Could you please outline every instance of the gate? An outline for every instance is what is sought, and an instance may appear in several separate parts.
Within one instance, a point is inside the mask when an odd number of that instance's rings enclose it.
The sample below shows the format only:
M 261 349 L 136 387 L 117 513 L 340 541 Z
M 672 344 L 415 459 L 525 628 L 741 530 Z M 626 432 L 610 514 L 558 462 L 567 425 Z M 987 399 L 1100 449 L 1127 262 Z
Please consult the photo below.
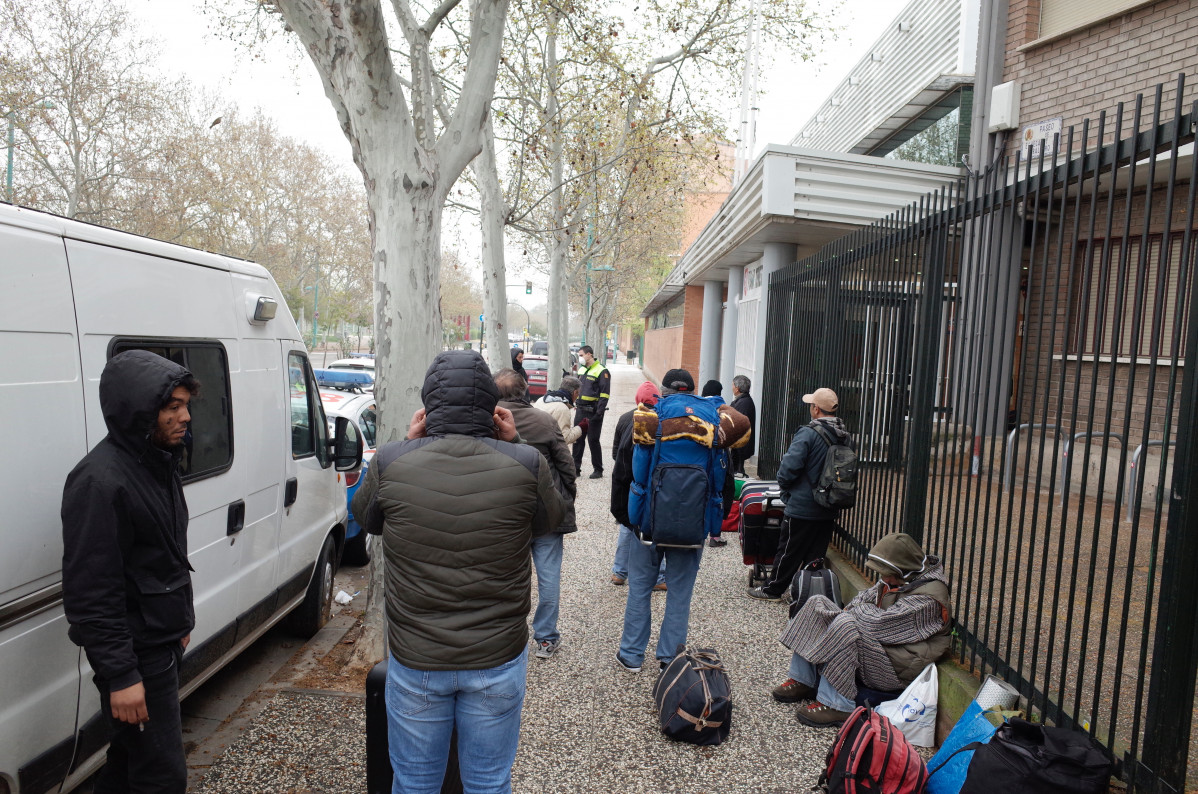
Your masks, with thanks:
M 1119 775 L 1137 791 L 1185 791 L 1198 657 L 1198 445 L 1194 438 L 1196 366 L 1186 366 L 1186 350 L 1198 350 L 1194 281 L 1194 106 L 1188 105 L 1185 78 L 1067 131 L 1049 146 L 1017 153 L 771 276 L 758 471 L 772 477 L 793 432 L 808 418 L 798 396 L 827 385 L 840 395 L 840 414 L 857 440 L 863 463 L 857 508 L 842 514 L 836 542 L 861 567 L 869 547 L 887 532 L 906 531 L 945 559 L 952 583 L 957 655 L 972 671 L 1000 676 L 1020 690 L 1030 711 L 1047 722 L 1091 732 L 1119 763 Z

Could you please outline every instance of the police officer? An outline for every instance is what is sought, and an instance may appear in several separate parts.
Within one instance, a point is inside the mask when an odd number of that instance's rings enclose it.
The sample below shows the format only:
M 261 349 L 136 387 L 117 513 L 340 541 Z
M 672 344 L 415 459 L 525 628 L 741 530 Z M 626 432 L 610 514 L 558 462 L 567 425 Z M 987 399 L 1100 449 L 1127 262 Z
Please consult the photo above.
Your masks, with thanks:
M 581 384 L 580 393 L 576 403 L 575 423 L 585 427 L 584 433 L 573 446 L 573 457 L 577 473 L 581 474 L 582 457 L 589 441 L 593 471 L 589 478 L 596 479 L 603 477 L 603 457 L 600 441 L 603 419 L 608 404 L 610 388 L 610 373 L 604 365 L 596 360 L 592 346 L 585 345 L 579 348 L 583 366 L 578 375 Z

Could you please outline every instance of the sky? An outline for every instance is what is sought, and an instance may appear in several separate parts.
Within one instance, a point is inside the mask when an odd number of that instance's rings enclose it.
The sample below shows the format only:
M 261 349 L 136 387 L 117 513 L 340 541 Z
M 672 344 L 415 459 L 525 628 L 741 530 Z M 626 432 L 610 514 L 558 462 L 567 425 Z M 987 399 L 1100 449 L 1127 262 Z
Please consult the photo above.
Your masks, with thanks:
M 214 17 L 202 11 L 204 0 L 124 0 L 143 35 L 158 43 L 157 67 L 165 77 L 182 77 L 249 113 L 258 106 L 275 121 L 283 134 L 306 142 L 326 152 L 331 160 L 356 175 L 349 149 L 315 71 L 290 37 L 278 36 L 251 49 L 232 42 Z M 893 0 L 843 0 L 833 15 L 833 23 L 840 31 L 812 61 L 795 63 L 763 53 L 759 86 L 762 91 L 757 119 L 756 156 L 767 143 L 787 144 L 905 5 Z M 456 231 L 455 224 L 447 224 L 443 234 L 445 243 L 469 251 L 476 247 L 476 233 Z M 734 139 L 740 104 L 737 95 L 725 112 L 730 139 Z M 529 274 L 540 285 L 541 279 Z
M 349 149 L 312 67 L 294 44 L 282 37 L 251 50 L 231 43 L 213 18 L 201 12 L 202 0 L 125 0 L 145 35 L 155 38 L 160 43 L 158 67 L 167 76 L 181 75 L 248 110 L 258 105 L 277 121 L 282 132 L 324 149 L 333 157 L 350 164 Z M 759 153 L 764 144 L 788 142 L 903 7 L 893 0 L 845 0 L 833 16 L 841 32 L 814 61 L 795 63 L 778 61 L 770 65 L 768 52 L 763 59 L 760 87 L 764 92 L 759 104 L 757 141 Z M 730 136 L 739 117 L 739 100 L 726 110 Z

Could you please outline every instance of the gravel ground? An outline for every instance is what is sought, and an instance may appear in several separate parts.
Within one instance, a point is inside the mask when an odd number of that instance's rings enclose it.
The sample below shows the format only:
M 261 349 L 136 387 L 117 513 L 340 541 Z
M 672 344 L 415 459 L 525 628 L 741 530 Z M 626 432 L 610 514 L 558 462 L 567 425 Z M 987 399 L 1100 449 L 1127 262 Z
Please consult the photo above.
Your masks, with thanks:
M 514 792 L 708 792 L 758 794 L 808 791 L 814 784 L 836 731 L 806 728 L 795 721 L 795 706 L 774 703 L 768 691 L 785 677 L 787 653 L 775 640 L 787 616 L 785 605 L 746 598 L 747 573 L 734 538 L 725 548 L 705 548 L 692 604 L 689 643 L 719 650 L 733 686 L 734 718 L 730 738 L 719 747 L 700 747 L 668 741 L 658 732 L 650 691 L 658 672 L 649 663 L 641 674 L 629 674 L 616 666 L 615 655 L 621 631 L 626 589 L 609 583 L 618 530 L 608 510 L 610 479 L 590 480 L 589 451 L 584 464 L 577 505 L 579 531 L 565 538 L 560 625 L 563 648 L 550 660 L 531 659 L 519 750 L 513 773 Z M 253 727 L 224 753 L 197 790 L 203 792 L 364 792 L 364 717 L 360 698 L 281 692 L 255 721 Z M 610 475 L 610 441 L 618 416 L 632 407 L 633 393 L 642 380 L 638 367 L 613 365 L 612 402 L 604 428 L 605 474 Z M 654 593 L 654 631 L 646 653 L 651 661 L 666 594 Z

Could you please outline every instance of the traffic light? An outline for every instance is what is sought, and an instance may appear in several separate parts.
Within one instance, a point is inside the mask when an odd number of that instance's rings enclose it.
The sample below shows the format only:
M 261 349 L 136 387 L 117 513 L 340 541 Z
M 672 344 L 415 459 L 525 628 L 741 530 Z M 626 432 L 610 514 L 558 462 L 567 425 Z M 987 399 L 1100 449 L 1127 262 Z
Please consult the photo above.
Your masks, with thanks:
M 527 280 L 525 288 L 526 294 L 531 295 L 532 293 L 532 280 Z

